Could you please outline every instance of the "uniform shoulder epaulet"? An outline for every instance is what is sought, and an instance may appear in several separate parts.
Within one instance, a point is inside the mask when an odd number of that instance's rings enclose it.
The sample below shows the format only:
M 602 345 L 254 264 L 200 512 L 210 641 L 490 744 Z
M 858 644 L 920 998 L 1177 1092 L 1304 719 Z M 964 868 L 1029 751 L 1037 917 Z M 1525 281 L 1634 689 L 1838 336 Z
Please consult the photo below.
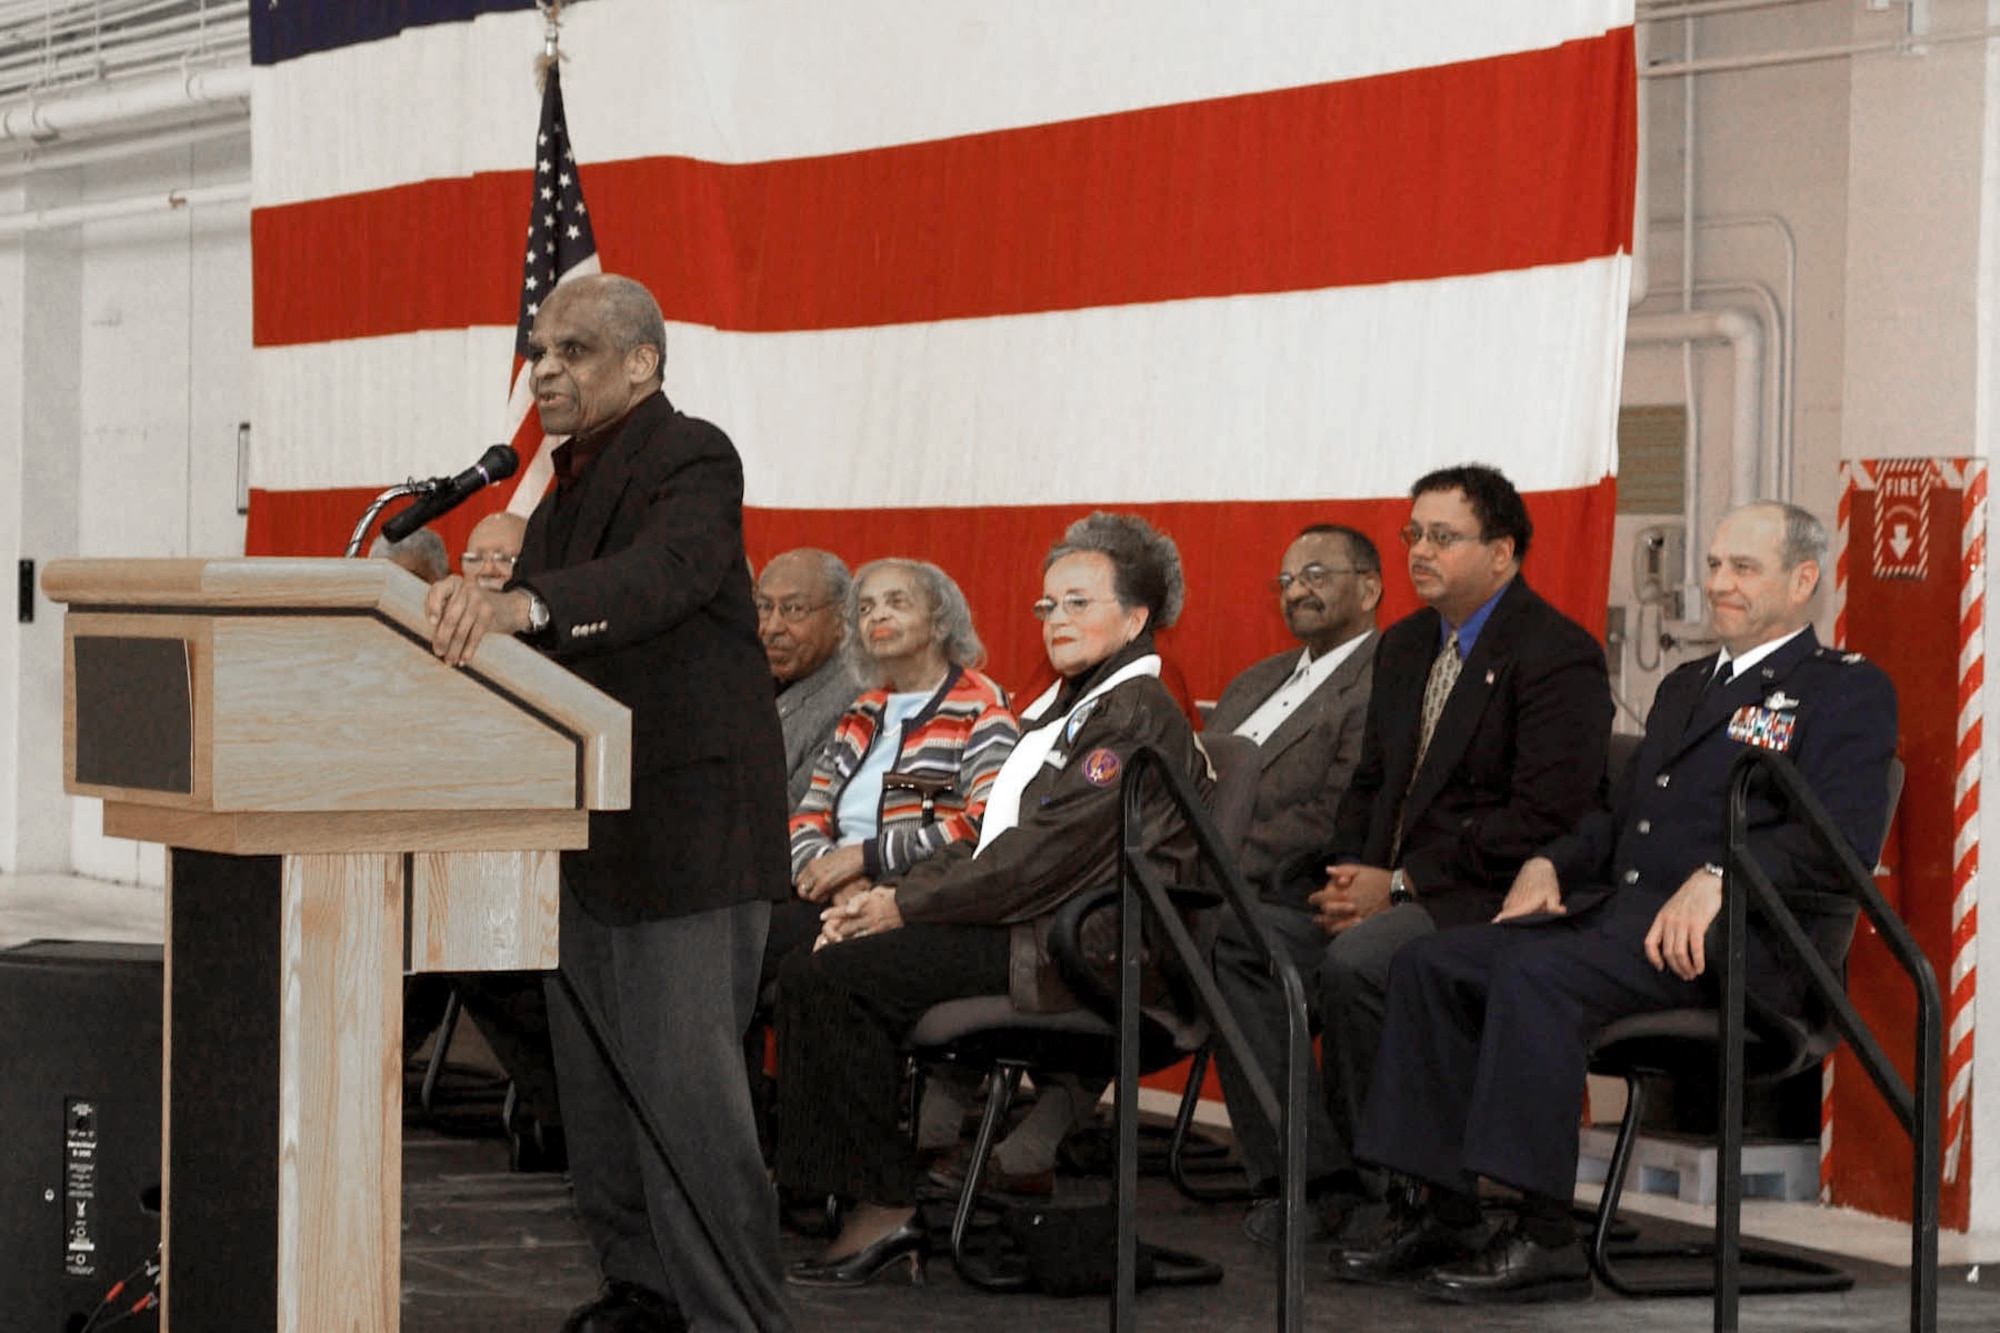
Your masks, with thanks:
M 1844 665 L 1854 665 L 1868 661 L 1863 653 L 1822 646 L 1816 650 L 1816 656 L 1822 658 L 1836 660 Z

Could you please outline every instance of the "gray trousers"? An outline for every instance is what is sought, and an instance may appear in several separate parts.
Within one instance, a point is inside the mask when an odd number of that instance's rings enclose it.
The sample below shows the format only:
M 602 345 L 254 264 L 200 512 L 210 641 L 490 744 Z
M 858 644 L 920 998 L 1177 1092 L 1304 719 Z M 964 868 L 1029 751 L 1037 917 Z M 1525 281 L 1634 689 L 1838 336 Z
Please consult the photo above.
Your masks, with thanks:
M 693 1330 L 790 1330 L 779 1261 L 776 1199 L 759 1154 L 741 1043 L 753 1009 L 770 905 L 757 902 L 635 925 L 610 927 L 589 917 L 565 886 L 560 915 L 562 968 L 602 1016 L 638 1083 L 635 1093 L 659 1124 L 675 1168 L 715 1233 L 707 1232 L 618 1092 L 614 1079 L 556 980 L 550 979 L 550 1018 L 577 1212 L 606 1278 L 637 1283 L 673 1297 Z M 736 1282 L 717 1251 L 721 1246 L 735 1257 Z
M 1418 903 L 1392 907 L 1329 939 L 1307 909 L 1261 902 L 1257 914 L 1274 947 L 1289 957 L 1302 978 L 1309 1014 L 1321 1036 L 1320 1063 L 1309 1070 L 1306 1179 L 1311 1182 L 1354 1168 L 1353 1138 L 1381 1040 L 1390 960 L 1402 944 L 1436 930 L 1429 913 Z M 1281 1098 L 1287 1023 L 1283 993 L 1275 977 L 1259 965 L 1235 913 L 1225 911 L 1214 952 L 1214 968 L 1219 988 L 1246 1032 L 1256 1062 Z M 1276 1181 L 1281 1167 L 1277 1131 L 1259 1108 L 1240 1065 L 1218 1045 L 1216 1063 L 1238 1149 L 1251 1185 L 1262 1188 Z

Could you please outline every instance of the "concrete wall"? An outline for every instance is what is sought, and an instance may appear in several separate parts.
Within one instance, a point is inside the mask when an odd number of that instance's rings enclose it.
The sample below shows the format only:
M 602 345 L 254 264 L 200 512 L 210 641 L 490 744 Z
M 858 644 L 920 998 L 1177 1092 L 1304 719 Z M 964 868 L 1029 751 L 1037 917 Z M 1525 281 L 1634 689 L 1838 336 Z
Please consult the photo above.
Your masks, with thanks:
M 248 207 L 223 205 L 173 212 L 163 205 L 169 191 L 247 179 L 247 135 L 122 160 L 25 174 L 0 187 L 0 214 L 156 196 L 163 206 L 145 215 L 0 236 L 0 475 L 14 482 L 0 491 L 0 554 L 43 564 L 68 555 L 149 557 L 241 554 L 242 521 L 235 511 L 238 424 L 251 413 Z M 68 800 L 61 792 L 61 626 L 59 609 L 38 600 L 32 625 L 0 621 L 0 786 L 0 869 L 15 872 L 66 870 L 129 881 L 160 882 L 160 850 L 101 837 L 96 802 Z

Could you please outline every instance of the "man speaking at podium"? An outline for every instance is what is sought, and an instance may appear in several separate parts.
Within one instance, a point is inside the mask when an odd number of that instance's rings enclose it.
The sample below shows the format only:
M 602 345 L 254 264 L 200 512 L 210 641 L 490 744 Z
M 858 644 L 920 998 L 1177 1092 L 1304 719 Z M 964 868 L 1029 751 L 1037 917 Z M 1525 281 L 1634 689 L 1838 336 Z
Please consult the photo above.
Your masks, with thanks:
M 631 810 L 590 814 L 589 850 L 562 855 L 561 962 L 636 1084 L 631 1090 L 666 1142 L 664 1162 L 569 997 L 551 981 L 551 1022 L 577 1209 L 606 1279 L 600 1295 L 565 1321 L 563 1333 L 652 1333 L 656 1330 L 788 1329 L 777 1255 L 776 1202 L 758 1151 L 740 1040 L 751 1015 L 771 901 L 788 892 L 784 753 L 752 601 L 741 531 L 742 464 L 722 430 L 678 412 L 661 392 L 666 332 L 654 297 L 630 278 L 592 274 L 559 285 L 535 313 L 532 384 L 544 433 L 569 439 L 553 453 L 555 483 L 530 518 L 514 579 L 499 593 L 454 576 L 434 586 L 426 602 L 438 657 L 454 667 L 468 661 L 486 633 L 516 633 L 632 709 Z

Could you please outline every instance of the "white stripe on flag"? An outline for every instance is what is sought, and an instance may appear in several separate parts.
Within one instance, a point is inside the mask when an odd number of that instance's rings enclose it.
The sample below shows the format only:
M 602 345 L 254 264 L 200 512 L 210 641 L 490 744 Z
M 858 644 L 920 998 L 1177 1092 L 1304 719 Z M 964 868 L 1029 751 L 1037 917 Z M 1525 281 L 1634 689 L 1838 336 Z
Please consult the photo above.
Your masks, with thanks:
M 666 389 L 679 407 L 722 425 L 745 455 L 748 502 L 771 507 L 867 507 L 1050 503 L 1072 498 L 1150 502 L 1397 496 L 1424 469 L 1477 458 L 1498 461 L 1525 491 L 1588 486 L 1614 471 L 1615 449 L 1606 426 L 1616 413 L 1627 259 L 1619 258 L 1427 282 L 823 332 L 748 335 L 680 325 L 670 328 Z M 492 440 L 510 437 L 505 408 L 490 391 L 496 366 L 511 363 L 512 329 L 490 328 L 258 350 L 259 419 L 294 421 L 304 435 L 267 452 L 256 485 L 277 490 L 361 485 L 452 469 Z

